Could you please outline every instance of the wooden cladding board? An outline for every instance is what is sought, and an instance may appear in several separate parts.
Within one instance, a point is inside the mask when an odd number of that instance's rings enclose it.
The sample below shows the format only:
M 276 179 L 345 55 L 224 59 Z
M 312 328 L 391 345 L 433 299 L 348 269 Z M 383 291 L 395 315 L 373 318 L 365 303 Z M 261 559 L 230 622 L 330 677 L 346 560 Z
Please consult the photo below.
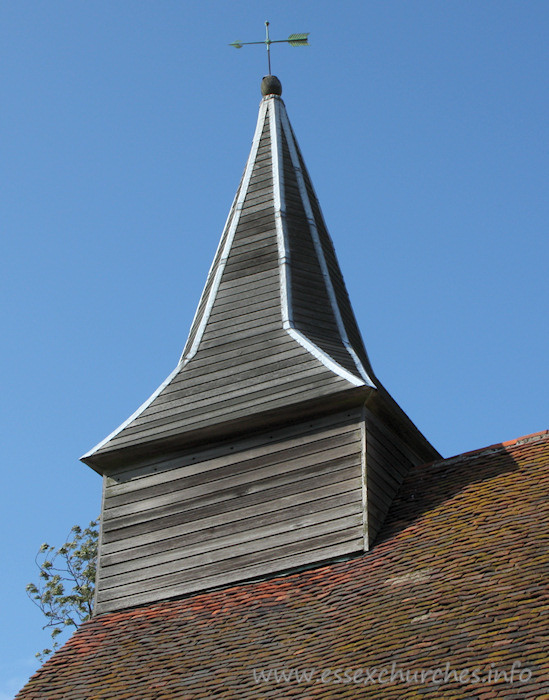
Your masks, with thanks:
M 204 289 L 185 349 L 186 359 L 136 415 L 97 449 L 88 462 L 96 467 L 106 454 L 129 448 L 138 450 L 170 441 L 176 436 L 189 435 L 247 417 L 352 389 L 355 384 L 343 370 L 360 377 L 355 362 L 344 345 L 313 239 L 286 137 L 276 147 L 271 138 L 271 110 L 267 110 L 260 131 L 260 137 L 240 186 Z M 289 315 L 308 342 L 304 345 L 285 328 L 286 299 L 295 299 L 295 313 Z M 278 196 L 282 190 L 282 181 L 287 211 L 282 211 Z M 284 258 L 288 271 L 289 289 L 281 263 Z M 281 238 L 287 239 L 287 250 L 281 250 Z M 352 314 L 350 306 L 341 315 Z M 335 259 L 331 262 L 341 275 Z M 311 341 L 321 352 L 311 349 Z M 282 236 L 280 226 L 286 227 Z
M 363 511 L 363 439 L 361 409 L 354 409 L 235 441 L 211 446 L 200 451 L 165 456 L 154 462 L 131 465 L 105 478 L 102 528 L 95 612 L 100 613 L 155 601 L 290 569 L 363 550 L 365 526 Z
M 366 442 L 366 478 L 367 488 L 368 538 L 369 546 L 372 546 L 387 514 L 391 504 L 403 480 L 409 469 L 420 461 L 410 450 L 401 439 L 370 411 L 366 409 L 365 414 Z
M 143 454 L 160 446 L 168 450 L 176 439 L 186 444 L 201 441 L 206 433 L 220 439 L 226 435 L 226 424 L 245 423 L 248 416 L 257 416 L 334 396 L 333 410 L 339 410 L 339 394 L 364 385 L 362 368 L 370 371 L 333 246 L 281 100 L 272 95 L 263 102 L 250 157 L 234 201 L 197 310 L 181 362 L 157 390 L 128 421 L 84 457 L 84 461 L 103 474 L 124 450 Z
M 288 245 L 288 251 L 291 262 L 289 275 L 292 305 L 291 316 L 296 328 L 349 372 L 357 374 L 357 366 L 345 346 L 334 310 L 328 289 L 327 282 L 314 242 L 297 176 L 286 137 L 282 132 L 283 173 L 286 234 Z M 334 258 L 334 264 L 339 268 Z

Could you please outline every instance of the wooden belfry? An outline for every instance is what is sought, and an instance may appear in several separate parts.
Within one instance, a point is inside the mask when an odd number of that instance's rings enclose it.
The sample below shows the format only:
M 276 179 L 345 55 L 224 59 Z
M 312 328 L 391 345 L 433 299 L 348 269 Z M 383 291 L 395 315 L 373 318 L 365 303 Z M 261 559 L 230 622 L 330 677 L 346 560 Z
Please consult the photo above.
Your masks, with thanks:
M 262 100 L 251 152 L 204 289 L 180 362 L 151 398 L 125 423 L 81 459 L 104 476 L 101 536 L 95 614 L 288 571 L 368 550 L 374 540 L 403 477 L 410 466 L 440 457 L 388 394 L 371 369 L 324 220 L 282 100 L 279 80 L 267 75 L 262 84 Z

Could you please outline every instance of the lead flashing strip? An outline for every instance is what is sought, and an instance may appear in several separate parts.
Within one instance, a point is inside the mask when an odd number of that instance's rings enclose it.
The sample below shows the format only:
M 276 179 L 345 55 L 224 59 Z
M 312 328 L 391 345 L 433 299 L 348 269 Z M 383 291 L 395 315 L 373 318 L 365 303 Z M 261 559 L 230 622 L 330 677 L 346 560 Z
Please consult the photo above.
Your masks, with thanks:
M 263 101 L 260 106 L 260 110 L 250 153 L 246 167 L 241 188 L 235 206 L 235 212 L 231 222 L 230 227 L 216 271 L 214 280 L 202 318 L 193 342 L 183 361 L 185 365 L 196 353 L 200 344 L 218 292 L 224 270 L 238 225 L 251 178 L 268 107 L 267 103 Z
M 280 280 L 280 291 L 283 326 L 290 336 L 300 344 L 331 371 L 345 379 L 355 386 L 363 386 L 366 382 L 357 377 L 339 364 L 327 353 L 320 348 L 295 327 L 292 310 L 291 287 L 291 258 L 289 250 L 286 220 L 282 158 L 281 135 L 283 128 L 291 150 L 293 142 L 288 136 L 288 130 L 284 125 L 289 123 L 283 103 L 278 97 L 272 97 L 269 101 L 269 105 L 275 212 L 275 219 L 279 252 Z M 304 201 L 304 205 L 308 218 L 311 211 L 310 204 L 303 191 L 304 183 L 300 178 L 301 172 L 294 158 L 295 148 L 292 156 L 292 163 L 297 172 L 301 196 Z M 330 295 L 330 287 L 328 287 L 327 269 L 324 261 L 324 267 L 321 266 L 324 281 Z M 319 249 L 315 242 L 315 250 L 319 256 Z
M 267 104 L 264 100 L 260 106 L 256 129 L 239 193 L 234 204 L 234 212 L 227 237 L 217 267 L 214 280 L 202 318 L 193 342 L 187 354 L 182 356 L 178 364 L 170 374 L 156 390 L 128 419 L 88 452 L 83 455 L 81 459 L 89 458 L 98 451 L 137 418 L 138 418 L 185 365 L 196 353 L 201 340 L 215 300 L 239 220 L 251 177 L 267 112 Z M 225 227 L 231 218 L 232 208 L 231 208 Z M 212 263 L 210 274 L 213 269 Z M 221 240 L 223 240 L 224 230 Z
M 296 177 L 302 201 L 306 214 L 313 243 L 321 269 L 322 275 L 328 294 L 342 343 L 352 359 L 362 379 L 359 383 L 375 388 L 374 384 L 368 375 L 349 340 L 342 319 L 320 239 L 299 161 L 297 149 L 286 111 L 282 107 L 281 111 L 281 123 L 288 145 L 293 166 L 296 173 Z M 353 376 L 347 370 L 342 370 Z

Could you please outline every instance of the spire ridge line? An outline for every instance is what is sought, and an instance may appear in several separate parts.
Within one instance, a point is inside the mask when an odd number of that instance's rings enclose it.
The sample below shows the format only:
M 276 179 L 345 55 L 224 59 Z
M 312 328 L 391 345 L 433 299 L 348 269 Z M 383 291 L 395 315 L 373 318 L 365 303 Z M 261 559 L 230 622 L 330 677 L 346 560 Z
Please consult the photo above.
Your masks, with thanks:
M 260 112 L 249 156 L 240 188 L 234 207 L 234 213 L 221 255 L 219 259 L 214 281 L 210 290 L 207 303 L 203 313 L 201 321 L 189 350 L 184 349 L 181 360 L 185 364 L 191 360 L 197 352 L 212 310 L 234 237 L 240 218 L 242 210 L 242 205 L 246 197 L 254 166 L 267 112 L 267 106 L 260 103 Z
M 287 244 L 284 224 L 286 216 L 283 186 L 283 169 L 281 165 L 281 150 L 279 146 L 281 131 L 281 125 L 278 112 L 280 111 L 276 101 L 272 100 L 269 103 L 272 169 L 273 173 L 273 194 L 275 209 L 275 223 L 277 235 L 279 266 L 281 314 L 284 329 L 286 323 L 290 323 L 289 316 L 289 310 L 291 306 L 291 286 L 289 282 L 291 274 L 289 248 Z
M 322 272 L 342 343 L 351 357 L 362 379 L 361 383 L 375 387 L 350 342 L 340 312 L 320 240 L 317 227 L 299 161 L 293 135 L 286 112 L 282 110 L 281 125 L 286 137 L 293 167 L 295 171 L 302 200 L 310 230 L 312 240 Z
M 356 386 L 371 385 L 371 380 L 366 381 L 354 375 L 337 362 L 332 356 L 322 349 L 296 327 L 293 317 L 292 290 L 291 283 L 292 274 L 290 249 L 287 238 L 287 230 L 283 223 L 285 217 L 276 215 L 285 206 L 284 187 L 284 173 L 280 162 L 282 158 L 281 137 L 283 131 L 290 150 L 292 165 L 296 171 L 297 158 L 292 157 L 292 137 L 287 128 L 288 118 L 283 104 L 270 100 L 269 106 L 273 179 L 273 189 L 275 204 L 275 221 L 279 251 L 279 261 L 284 260 L 280 267 L 280 281 L 283 327 L 288 333 L 292 337 L 326 367 Z M 307 218 L 311 228 L 315 226 L 307 196 L 305 188 L 300 185 L 300 190 L 305 210 L 309 209 Z M 321 248 L 314 245 L 324 274 L 326 286 L 330 295 L 325 262 L 323 267 L 320 257 L 322 253 Z M 342 336 L 341 340 L 349 353 L 349 344 Z M 358 358 L 353 353 L 352 358 L 356 366 Z M 298 182 L 303 177 L 299 167 Z M 334 313 L 334 300 L 330 297 Z M 338 328 L 341 335 L 341 328 L 338 320 Z

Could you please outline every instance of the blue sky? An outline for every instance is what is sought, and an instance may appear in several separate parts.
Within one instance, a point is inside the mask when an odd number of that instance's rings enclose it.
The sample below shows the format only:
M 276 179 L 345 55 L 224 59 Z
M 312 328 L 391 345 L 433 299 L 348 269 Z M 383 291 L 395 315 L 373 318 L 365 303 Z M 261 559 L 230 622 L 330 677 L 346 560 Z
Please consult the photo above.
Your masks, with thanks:
M 1 95 L 0 144 L 3 173 L 0 200 L 2 322 L 2 556 L 0 700 L 10 698 L 37 666 L 33 654 L 48 643 L 40 614 L 25 597 L 25 583 L 36 579 L 33 556 L 43 540 L 59 545 L 74 523 L 85 524 L 100 511 L 101 479 L 77 459 L 130 415 L 164 379 L 177 362 L 250 147 L 267 60 L 261 47 L 229 48 L 229 42 L 263 39 L 265 19 L 270 19 L 272 39 L 309 31 L 310 48 L 273 47 L 273 71 L 282 81 L 286 106 L 322 205 L 374 369 L 394 397 L 445 457 L 547 428 L 548 168 L 548 3 L 532 1 L 299 1 L 163 2 L 82 0 L 9 0 L 0 6 Z

